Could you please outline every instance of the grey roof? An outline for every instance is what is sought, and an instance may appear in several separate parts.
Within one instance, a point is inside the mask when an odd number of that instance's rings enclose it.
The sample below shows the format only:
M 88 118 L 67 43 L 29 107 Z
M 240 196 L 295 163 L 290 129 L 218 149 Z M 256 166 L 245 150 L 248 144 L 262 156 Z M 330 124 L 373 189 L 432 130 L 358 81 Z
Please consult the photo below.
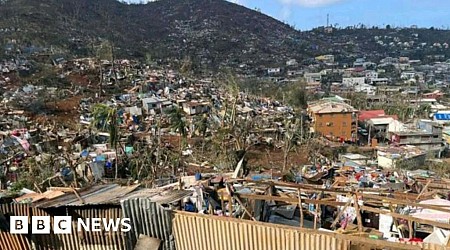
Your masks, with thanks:
M 117 184 L 108 184 L 104 185 L 92 186 L 84 190 L 78 192 L 78 195 L 81 197 L 81 201 L 75 193 L 67 193 L 64 195 L 53 199 L 41 201 L 34 204 L 32 204 L 36 207 L 45 208 L 51 207 L 74 206 L 94 205 L 107 204 L 114 204 L 119 205 L 120 199 L 124 197 L 137 189 L 139 185 L 127 186 L 120 186 Z
M 141 198 L 145 198 L 152 202 L 158 203 L 161 204 L 166 204 L 178 201 L 193 194 L 193 190 L 173 190 L 163 191 L 156 189 L 142 189 L 144 190 L 139 190 L 133 193 L 126 197 L 126 200 Z

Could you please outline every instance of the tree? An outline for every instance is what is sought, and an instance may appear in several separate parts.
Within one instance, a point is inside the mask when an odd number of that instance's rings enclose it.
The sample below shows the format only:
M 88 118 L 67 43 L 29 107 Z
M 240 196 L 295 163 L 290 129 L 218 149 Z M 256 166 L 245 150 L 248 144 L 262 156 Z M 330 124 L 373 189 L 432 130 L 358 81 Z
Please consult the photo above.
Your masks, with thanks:
M 200 135 L 204 138 L 206 137 L 206 133 L 209 126 L 209 122 L 208 117 L 205 113 L 197 122 L 196 124 L 197 130 L 199 134 Z
M 293 106 L 301 108 L 307 108 L 308 94 L 306 90 L 306 83 L 303 81 L 301 81 L 291 87 L 294 89 L 292 89 L 290 94 L 289 103 Z
M 187 78 L 190 77 L 193 69 L 193 63 L 190 57 L 185 57 L 181 63 L 180 71 L 181 75 Z
M 292 121 L 287 121 L 285 124 L 284 142 L 283 151 L 283 172 L 287 170 L 288 157 L 290 152 L 294 148 L 296 144 L 299 139 L 303 140 L 303 115 L 302 113 L 300 119 L 296 119 Z
M 110 147 L 114 149 L 116 154 L 115 169 L 115 178 L 119 177 L 118 176 L 118 145 L 119 137 L 118 128 L 117 109 L 114 107 L 110 107 L 104 104 L 95 104 L 92 109 L 92 116 L 91 126 L 98 129 L 109 132 L 109 141 Z
M 114 64 L 113 47 L 111 43 L 107 41 L 104 41 L 96 48 L 95 55 L 97 59 L 97 63 L 99 64 L 99 75 L 100 79 L 99 84 L 99 98 L 102 94 L 103 90 L 103 84 L 104 70 L 102 60 L 107 60 L 113 63 L 113 71 L 114 69 Z
M 169 110 L 168 113 L 171 125 L 171 129 L 179 133 L 180 137 L 181 137 L 179 141 L 179 158 L 181 161 L 182 152 L 187 142 L 187 124 L 186 119 L 183 112 L 181 108 L 175 106 Z M 182 162 L 180 161 L 177 163 L 179 164 Z

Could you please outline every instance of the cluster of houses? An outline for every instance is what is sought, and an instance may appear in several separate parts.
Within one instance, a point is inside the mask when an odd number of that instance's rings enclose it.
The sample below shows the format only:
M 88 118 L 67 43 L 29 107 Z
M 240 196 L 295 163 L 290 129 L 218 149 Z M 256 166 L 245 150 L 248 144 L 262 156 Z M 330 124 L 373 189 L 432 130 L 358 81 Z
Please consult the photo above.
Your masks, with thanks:
M 89 58 L 66 60 L 64 56 L 54 56 L 51 61 L 60 74 L 57 79 L 83 79 L 83 84 L 72 83 L 59 88 L 29 84 L 22 86 L 8 86 L 2 94 L 0 126 L 0 215 L 11 214 L 9 203 L 24 203 L 25 210 L 54 209 L 57 213 L 78 212 L 75 205 L 94 213 L 108 208 L 112 217 L 127 213 L 133 220 L 133 232 L 127 235 L 113 234 L 112 239 L 125 241 L 127 246 L 134 246 L 142 234 L 161 240 L 167 249 L 174 249 L 186 235 L 171 226 L 173 211 L 207 214 L 212 221 L 218 215 L 255 221 L 326 230 L 336 233 L 363 231 L 378 239 L 399 240 L 422 230 L 418 225 L 397 226 L 401 221 L 418 219 L 421 224 L 443 227 L 440 223 L 426 218 L 418 208 L 421 198 L 434 203 L 449 204 L 445 199 L 433 199 L 434 195 L 446 196 L 448 182 L 428 170 L 410 171 L 425 167 L 427 159 L 445 157 L 450 141 L 450 104 L 445 102 L 445 88 L 450 80 L 450 62 L 441 60 L 428 65 L 405 57 L 386 57 L 375 62 L 362 57 L 344 65 L 334 55 L 324 54 L 313 58 L 307 65 L 294 59 L 287 60 L 285 67 L 267 68 L 265 75 L 280 82 L 304 80 L 306 91 L 319 98 L 309 101 L 306 109 L 300 112 L 280 101 L 232 89 L 237 86 L 223 86 L 212 78 L 194 79 L 172 69 L 161 69 L 129 60 L 106 61 Z M 271 150 L 282 150 L 284 161 L 288 161 L 293 136 L 297 117 L 300 121 L 301 140 L 325 145 L 325 149 L 357 147 L 359 153 L 340 153 L 338 159 L 325 156 L 320 152 L 311 155 L 308 163 L 280 171 L 281 164 L 251 171 L 244 166 L 247 155 L 240 156 L 232 174 L 218 162 L 220 151 L 228 151 L 233 142 L 239 145 L 239 151 L 253 146 L 270 157 Z M 39 122 L 39 111 L 30 115 L 32 108 L 39 110 L 52 106 L 56 110 L 72 97 L 77 97 L 75 106 L 63 110 L 63 116 L 75 113 L 74 126 L 70 127 L 51 121 L 44 124 Z M 111 108 L 118 127 L 101 133 L 94 125 L 94 108 L 99 103 Z M 27 61 L 12 60 L 0 62 L 0 85 L 10 82 L 14 71 L 28 70 Z M 382 108 L 384 104 L 396 105 L 395 97 L 413 109 L 425 106 L 425 119 L 412 115 L 391 114 Z M 408 204 L 396 204 L 400 211 L 387 211 L 385 197 L 412 198 L 416 210 L 409 209 Z M 48 175 L 39 183 L 31 183 L 36 190 L 32 191 L 20 185 L 25 181 L 35 181 L 30 172 Z M 358 107 L 349 99 L 341 97 L 354 92 L 363 95 L 364 108 Z M 219 150 L 205 147 L 207 138 L 220 133 L 229 133 L 218 138 Z M 75 242 L 75 246 L 103 244 L 93 240 L 86 242 L 76 234 L 65 240 Z M 349 187 L 373 187 L 377 195 L 348 192 Z M 139 227 L 140 223 L 162 228 L 167 232 L 163 236 Z M 181 124 L 173 124 L 171 110 L 180 110 Z M 414 46 L 394 38 L 387 46 Z M 100 73 L 100 84 L 87 77 L 88 72 Z M 146 207 L 154 209 L 155 213 L 164 214 L 162 225 Z M 92 185 L 101 182 L 108 183 L 112 180 L 128 183 L 124 187 L 116 184 Z M 111 143 L 114 129 L 118 129 L 118 146 Z M 22 195 L 12 200 L 8 191 L 15 190 Z M 376 38 L 383 47 L 390 37 Z M 179 213 L 174 223 L 189 224 L 180 222 L 180 216 L 195 216 Z M 440 233 L 436 228 L 427 228 L 429 235 Z M 43 244 L 44 239 L 29 236 L 30 240 Z M 426 204 L 423 208 L 443 209 Z M 433 47 L 449 47 L 445 44 L 434 44 Z M 55 183 L 66 186 L 49 188 Z M 441 217 L 449 220 L 448 211 Z M 174 241 L 173 234 L 183 235 Z M 157 188 L 140 188 L 140 184 Z M 207 150 L 215 151 L 206 158 Z M 49 187 L 47 191 L 41 192 L 41 187 Z M 105 117 L 100 123 L 108 125 Z M 0 230 L 0 237 L 8 235 Z M 202 134 L 197 130 L 204 125 Z M 145 209 L 136 204 L 145 204 Z M 341 231 L 335 230 L 338 223 Z
M 445 115 L 436 114 L 434 120 L 426 119 L 419 119 L 411 123 L 403 123 L 398 119 L 397 115 L 387 115 L 384 110 L 358 110 L 346 103 L 344 98 L 326 98 L 319 101 L 311 103 L 308 108 L 308 113 L 311 119 L 310 127 L 311 132 L 319 134 L 334 142 L 354 144 L 376 148 L 378 152 L 378 166 L 385 168 L 390 168 L 395 167 L 395 164 L 386 164 L 384 158 L 389 158 L 393 161 L 399 158 L 411 158 L 412 154 L 417 160 L 419 155 L 421 156 L 420 161 L 423 165 L 426 158 L 430 156 L 435 157 L 443 157 L 447 151 L 449 142 L 445 139 L 447 128 L 445 123 L 438 121 Z M 387 154 L 384 152 L 392 152 Z M 415 153 L 410 154 L 411 151 Z

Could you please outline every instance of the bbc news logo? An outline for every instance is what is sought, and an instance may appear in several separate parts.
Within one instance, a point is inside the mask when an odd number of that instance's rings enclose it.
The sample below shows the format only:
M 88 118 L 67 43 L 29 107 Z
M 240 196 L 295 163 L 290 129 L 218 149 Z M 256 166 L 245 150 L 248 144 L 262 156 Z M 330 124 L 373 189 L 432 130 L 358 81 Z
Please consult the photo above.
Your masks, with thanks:
M 117 219 L 95 218 L 82 219 L 78 217 L 77 224 L 77 231 L 80 232 L 83 230 L 87 232 L 98 232 L 102 231 L 111 232 L 109 231 L 116 232 L 120 230 L 122 232 L 127 232 L 131 230 L 131 220 L 128 218 Z M 50 234 L 52 222 L 50 216 L 31 216 L 31 234 Z M 53 234 L 72 234 L 72 216 L 53 216 Z M 15 234 L 29 234 L 28 216 L 10 216 L 10 233 Z

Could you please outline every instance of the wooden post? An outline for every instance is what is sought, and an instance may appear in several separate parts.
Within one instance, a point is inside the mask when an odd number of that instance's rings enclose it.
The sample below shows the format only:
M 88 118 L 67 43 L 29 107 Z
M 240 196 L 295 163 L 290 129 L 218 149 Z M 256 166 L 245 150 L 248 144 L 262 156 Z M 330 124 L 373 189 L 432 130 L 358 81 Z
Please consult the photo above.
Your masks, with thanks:
M 402 237 L 401 233 L 400 235 L 401 232 L 399 228 L 399 227 L 398 223 L 397 218 L 393 217 L 393 221 L 396 228 L 397 232 L 399 232 L 399 236 Z M 390 212 L 393 213 L 395 212 L 393 208 L 391 202 L 389 205 Z
M 302 203 L 301 194 L 301 190 L 299 187 L 298 191 L 298 195 L 300 214 L 300 227 L 303 228 L 304 224 L 304 216 Z
M 409 236 L 410 239 L 413 238 L 413 232 L 414 234 L 413 227 L 413 222 L 412 220 L 408 220 L 408 224 Z
M 229 184 L 227 182 L 226 187 L 228 192 L 229 204 L 228 202 L 230 216 L 228 217 L 233 217 L 233 196 L 231 188 Z
M 315 208 L 314 226 L 314 229 L 317 229 L 317 225 L 319 214 L 321 210 L 320 209 L 320 204 L 315 204 L 316 207 Z M 316 200 L 320 200 L 322 195 L 323 194 L 319 194 L 316 199 Z
M 350 204 L 352 200 L 350 197 L 349 199 L 343 208 L 338 214 L 334 221 L 333 222 L 331 226 L 331 228 L 334 228 L 338 222 L 340 217 L 341 217 L 344 212 Z
M 359 207 L 357 194 L 355 192 L 354 197 L 354 206 L 356 213 L 357 217 L 357 221 L 358 227 L 359 232 L 362 232 L 363 230 L 362 218 L 361 216 L 360 209 Z
M 428 188 L 429 184 L 430 185 L 432 181 L 431 178 L 423 188 L 419 194 L 416 199 L 416 201 L 420 199 L 421 197 L 425 192 Z
M 236 200 L 243 209 L 245 213 L 243 214 L 247 213 L 252 220 L 255 221 L 257 220 L 253 217 L 253 216 L 244 205 L 241 200 L 237 197 L 235 197 Z
M 225 210 L 224 199 L 224 195 L 222 191 L 221 193 L 221 207 L 223 215 L 225 216 Z

